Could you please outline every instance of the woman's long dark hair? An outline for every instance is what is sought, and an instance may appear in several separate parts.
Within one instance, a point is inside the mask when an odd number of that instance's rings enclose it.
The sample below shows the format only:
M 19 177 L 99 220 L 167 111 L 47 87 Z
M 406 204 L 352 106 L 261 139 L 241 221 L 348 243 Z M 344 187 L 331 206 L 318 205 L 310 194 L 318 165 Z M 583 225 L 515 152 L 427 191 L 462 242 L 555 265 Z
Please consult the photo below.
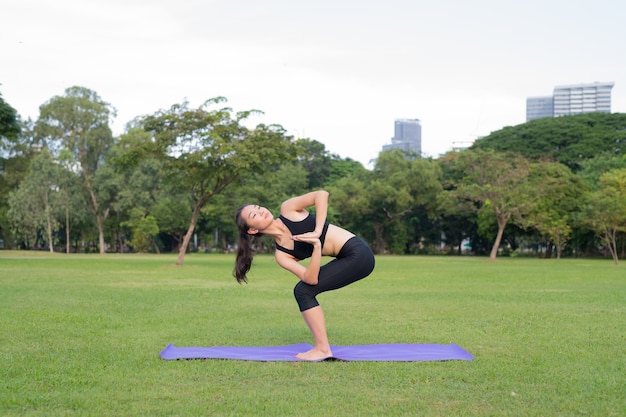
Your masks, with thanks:
M 241 215 L 242 211 L 248 204 L 244 204 L 236 212 L 235 220 L 238 230 L 238 243 L 235 266 L 233 274 L 239 284 L 247 283 L 246 273 L 250 270 L 255 251 L 253 248 L 251 240 L 253 238 L 248 233 L 249 227 Z

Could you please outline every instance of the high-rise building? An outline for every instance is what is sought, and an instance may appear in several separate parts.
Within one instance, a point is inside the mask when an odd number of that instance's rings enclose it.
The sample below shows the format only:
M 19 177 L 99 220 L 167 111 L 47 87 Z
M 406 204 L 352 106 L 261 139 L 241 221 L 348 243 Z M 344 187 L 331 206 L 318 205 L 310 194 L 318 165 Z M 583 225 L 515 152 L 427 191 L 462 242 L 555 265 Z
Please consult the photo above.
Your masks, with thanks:
M 584 84 L 557 86 L 554 90 L 554 117 L 593 112 L 598 112 L 611 113 L 611 91 L 614 85 L 614 82 L 599 83 L 598 82 L 591 84 Z
M 611 113 L 611 91 L 614 85 L 614 82 L 594 82 L 596 83 L 555 86 L 552 96 L 536 97 L 531 97 L 527 98 L 526 117 L 527 121 L 544 117 L 554 117 L 584 113 L 595 112 L 600 112 Z
M 394 123 L 394 136 L 391 140 L 391 144 L 383 145 L 383 151 L 394 149 L 399 149 L 410 152 L 421 154 L 421 124 L 419 119 L 396 119 Z
M 547 117 L 554 117 L 554 101 L 553 96 L 543 96 L 539 97 L 531 97 L 527 98 L 526 107 L 526 121 Z

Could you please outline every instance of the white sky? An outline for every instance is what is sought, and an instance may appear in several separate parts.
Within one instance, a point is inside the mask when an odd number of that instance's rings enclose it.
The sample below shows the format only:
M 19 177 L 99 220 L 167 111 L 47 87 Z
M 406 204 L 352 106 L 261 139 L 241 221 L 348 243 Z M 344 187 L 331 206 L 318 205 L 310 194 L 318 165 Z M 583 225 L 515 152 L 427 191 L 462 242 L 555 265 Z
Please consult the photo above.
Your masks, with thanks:
M 612 112 L 626 112 L 626 3 L 622 0 L 519 0 L 430 1 L 408 0 L 321 0 L 302 2 L 295 0 L 3 0 L 0 6 L 0 94 L 24 118 L 37 119 L 39 106 L 75 84 L 95 91 L 119 112 L 112 129 L 119 135 L 130 120 L 186 100 L 194 107 L 213 97 L 224 96 L 234 111 L 260 109 L 266 114 L 253 122 L 282 124 L 291 134 L 321 141 L 330 152 L 368 164 L 392 138 L 395 118 L 420 118 L 422 125 L 422 148 L 427 155 L 435 156 L 449 150 L 453 142 L 468 141 L 496 130 L 525 122 L 526 97 L 551 95 L 556 85 L 613 81 Z

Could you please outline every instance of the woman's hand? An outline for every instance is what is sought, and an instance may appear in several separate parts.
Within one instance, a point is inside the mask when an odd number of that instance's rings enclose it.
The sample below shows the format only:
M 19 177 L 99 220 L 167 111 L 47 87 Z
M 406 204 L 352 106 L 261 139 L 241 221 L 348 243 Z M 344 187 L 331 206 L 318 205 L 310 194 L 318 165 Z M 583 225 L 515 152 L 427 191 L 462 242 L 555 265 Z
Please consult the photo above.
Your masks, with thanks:
M 319 239 L 321 235 L 321 233 L 316 231 L 311 231 L 313 232 L 309 232 L 297 235 L 292 236 L 292 239 L 295 240 L 313 244 L 320 241 Z
M 321 259 L 322 245 L 319 238 L 315 232 L 309 232 L 303 234 L 292 236 L 293 240 L 298 241 L 305 242 L 313 245 L 314 249 L 309 264 L 299 277 L 302 281 L 310 285 L 317 285 L 319 276 L 319 272 L 321 264 Z

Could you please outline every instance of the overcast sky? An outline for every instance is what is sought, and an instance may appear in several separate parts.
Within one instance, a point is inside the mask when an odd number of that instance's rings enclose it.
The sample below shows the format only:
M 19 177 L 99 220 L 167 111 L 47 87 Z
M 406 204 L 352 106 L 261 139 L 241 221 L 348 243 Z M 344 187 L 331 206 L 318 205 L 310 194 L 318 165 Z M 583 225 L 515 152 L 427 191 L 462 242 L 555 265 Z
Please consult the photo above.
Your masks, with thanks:
M 186 100 L 195 108 L 211 97 L 224 96 L 234 110 L 260 109 L 266 114 L 253 122 L 282 124 L 291 134 L 321 141 L 330 152 L 368 164 L 392 138 L 395 118 L 420 118 L 422 125 L 422 148 L 432 157 L 449 150 L 453 143 L 470 141 L 506 126 L 524 123 L 526 97 L 551 95 L 556 85 L 613 81 L 612 112 L 626 112 L 626 3 L 622 0 L 524 0 L 379 1 L 325 0 L 255 0 L 3 0 L 0 6 L 0 94 L 24 118 L 37 119 L 39 106 L 71 86 L 88 87 L 118 110 L 113 126 L 114 134 L 121 134 L 127 121 Z

